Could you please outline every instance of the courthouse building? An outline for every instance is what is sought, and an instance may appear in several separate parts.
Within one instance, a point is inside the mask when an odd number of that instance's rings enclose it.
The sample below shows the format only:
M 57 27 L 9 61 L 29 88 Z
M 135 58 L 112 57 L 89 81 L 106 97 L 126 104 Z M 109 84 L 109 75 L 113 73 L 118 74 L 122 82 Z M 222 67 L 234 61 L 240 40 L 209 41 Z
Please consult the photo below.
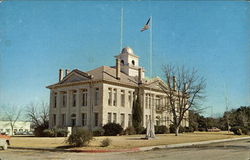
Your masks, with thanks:
M 89 71 L 81 71 L 77 69 L 70 71 L 66 69 L 65 72 L 61 69 L 59 71 L 59 82 L 46 87 L 50 89 L 50 101 L 49 124 L 50 128 L 56 127 L 60 128 L 74 126 L 78 126 L 85 127 L 89 129 L 93 129 L 96 127 L 100 127 L 110 122 L 119 123 L 124 128 L 132 125 L 132 105 L 136 96 L 139 95 L 143 113 L 143 126 L 146 127 L 146 123 L 151 119 L 155 122 L 155 125 L 164 125 L 169 126 L 173 117 L 167 108 L 168 101 L 166 95 L 161 88 L 167 88 L 163 81 L 159 78 L 146 79 L 144 76 L 144 69 L 139 64 L 139 57 L 135 55 L 132 49 L 128 47 L 122 49 L 121 53 L 115 57 L 115 66 L 102 66 Z M 181 125 L 188 126 L 188 122 L 186 118 Z

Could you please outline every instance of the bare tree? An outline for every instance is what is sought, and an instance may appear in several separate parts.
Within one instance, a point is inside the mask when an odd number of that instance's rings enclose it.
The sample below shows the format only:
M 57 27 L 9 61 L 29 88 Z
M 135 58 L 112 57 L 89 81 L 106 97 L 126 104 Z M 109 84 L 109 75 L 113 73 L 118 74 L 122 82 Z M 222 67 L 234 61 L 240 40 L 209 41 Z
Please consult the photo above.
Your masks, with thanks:
M 184 67 L 185 66 L 180 67 L 171 65 L 167 65 L 163 67 L 163 69 L 166 80 L 167 88 L 162 88 L 163 90 L 166 94 L 169 102 L 168 107 L 173 117 L 171 121 L 175 129 L 175 135 L 178 136 L 179 130 L 180 127 L 183 120 L 188 118 L 188 110 L 192 108 L 194 110 L 200 109 L 199 108 L 199 103 L 204 97 L 204 90 L 206 86 L 205 79 L 197 74 L 197 70 L 193 69 L 194 70 L 189 70 Z
M 43 125 L 47 124 L 49 119 L 49 109 L 48 104 L 42 101 L 41 103 L 35 103 L 31 102 L 28 106 L 27 104 L 26 111 L 26 115 L 27 117 L 32 123 L 35 128 Z
M 14 129 L 16 122 L 20 119 L 22 112 L 21 108 L 17 107 L 19 106 L 11 105 L 13 106 L 2 105 L 1 107 L 3 111 L 3 115 L 2 115 L 4 120 L 8 121 L 11 128 L 11 135 L 13 135 L 14 131 Z

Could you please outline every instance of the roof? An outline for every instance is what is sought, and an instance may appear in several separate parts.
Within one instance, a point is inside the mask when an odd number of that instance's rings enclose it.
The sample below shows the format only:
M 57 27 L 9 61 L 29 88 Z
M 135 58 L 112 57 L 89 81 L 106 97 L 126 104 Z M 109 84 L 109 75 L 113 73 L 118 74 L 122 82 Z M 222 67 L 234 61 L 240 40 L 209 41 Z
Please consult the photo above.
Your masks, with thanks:
M 112 67 L 106 66 L 102 66 L 97 68 L 96 69 L 85 72 L 83 72 L 77 69 L 72 70 L 72 71 L 59 82 L 49 86 L 47 86 L 47 88 L 51 88 L 55 86 L 59 86 L 64 84 L 68 84 L 76 82 L 93 81 L 107 81 L 111 82 L 120 83 L 132 86 L 137 86 L 138 84 L 138 82 L 137 77 L 132 77 L 125 74 L 121 72 L 120 75 L 120 79 L 117 79 L 116 76 L 116 69 Z M 70 80 L 70 79 L 74 74 L 78 75 L 78 78 L 77 78 Z
M 83 83 L 87 82 L 88 83 L 92 81 L 103 81 L 110 82 L 127 85 L 133 87 L 137 87 L 138 85 L 138 79 L 137 75 L 136 77 L 129 76 L 121 71 L 120 75 L 120 79 L 116 78 L 116 67 L 102 66 L 95 69 L 85 72 L 83 72 L 77 69 L 75 69 L 72 71 L 59 82 L 49 86 L 47 86 L 47 88 L 60 87 L 60 86 L 69 85 L 77 83 Z M 162 87 L 166 87 L 166 86 L 162 80 L 158 77 L 150 79 L 143 79 L 142 82 L 141 86 L 159 90 Z

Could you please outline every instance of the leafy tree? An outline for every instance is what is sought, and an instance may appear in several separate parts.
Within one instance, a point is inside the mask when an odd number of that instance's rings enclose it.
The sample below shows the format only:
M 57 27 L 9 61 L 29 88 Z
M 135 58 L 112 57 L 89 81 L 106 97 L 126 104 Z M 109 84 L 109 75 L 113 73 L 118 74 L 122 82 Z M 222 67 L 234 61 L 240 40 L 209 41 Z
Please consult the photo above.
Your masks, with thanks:
M 143 119 L 142 112 L 142 107 L 141 109 L 139 94 L 136 99 L 136 100 L 133 101 L 132 116 L 132 124 L 135 129 L 137 133 L 139 133 L 142 127 L 142 117 Z

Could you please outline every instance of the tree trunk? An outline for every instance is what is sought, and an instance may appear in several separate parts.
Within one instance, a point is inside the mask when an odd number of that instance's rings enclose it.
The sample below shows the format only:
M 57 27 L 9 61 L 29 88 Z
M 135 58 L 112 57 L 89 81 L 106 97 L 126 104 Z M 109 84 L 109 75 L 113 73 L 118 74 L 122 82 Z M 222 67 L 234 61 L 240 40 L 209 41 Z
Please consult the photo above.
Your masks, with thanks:
M 13 131 L 14 133 L 14 125 L 11 125 L 11 133 L 12 137 L 14 135 Z
M 178 125 L 175 129 L 175 136 L 178 136 L 179 134 L 179 127 Z

